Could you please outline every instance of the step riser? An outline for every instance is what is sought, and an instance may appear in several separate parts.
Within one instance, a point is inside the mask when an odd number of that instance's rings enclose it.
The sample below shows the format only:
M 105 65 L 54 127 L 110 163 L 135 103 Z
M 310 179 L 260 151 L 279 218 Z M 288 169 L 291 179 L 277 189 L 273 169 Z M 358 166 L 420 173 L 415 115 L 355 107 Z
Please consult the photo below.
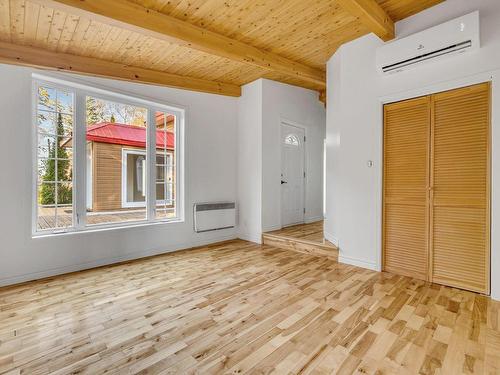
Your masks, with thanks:
M 337 249 L 328 246 L 324 246 L 320 244 L 313 244 L 309 242 L 296 239 L 279 237 L 270 235 L 263 234 L 263 243 L 266 245 L 272 246 L 284 249 L 317 256 L 323 256 L 328 257 L 335 260 L 338 260 L 338 253 Z

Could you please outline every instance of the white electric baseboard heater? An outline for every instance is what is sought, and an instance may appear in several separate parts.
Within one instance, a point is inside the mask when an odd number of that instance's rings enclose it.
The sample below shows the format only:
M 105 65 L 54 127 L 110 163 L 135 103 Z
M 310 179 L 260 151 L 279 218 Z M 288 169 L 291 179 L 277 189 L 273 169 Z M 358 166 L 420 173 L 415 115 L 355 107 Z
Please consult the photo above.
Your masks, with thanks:
M 198 203 L 194 204 L 194 229 L 196 233 L 205 232 L 226 229 L 235 227 L 236 219 L 236 206 L 234 202 L 217 202 L 215 203 Z

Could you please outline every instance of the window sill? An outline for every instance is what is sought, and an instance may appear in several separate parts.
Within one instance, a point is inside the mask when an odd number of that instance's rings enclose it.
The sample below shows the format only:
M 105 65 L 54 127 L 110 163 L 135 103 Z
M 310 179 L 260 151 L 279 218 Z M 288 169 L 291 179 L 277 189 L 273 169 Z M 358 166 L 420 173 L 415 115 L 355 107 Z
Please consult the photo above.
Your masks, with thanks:
M 120 230 L 138 228 L 148 227 L 152 227 L 162 225 L 185 223 L 185 219 L 177 218 L 179 219 L 163 220 L 152 221 L 144 222 L 133 222 L 125 224 L 106 224 L 91 226 L 80 229 L 71 229 L 67 231 L 59 232 L 38 232 L 32 233 L 32 239 L 46 238 L 51 237 L 56 237 L 74 235 L 90 233 Z

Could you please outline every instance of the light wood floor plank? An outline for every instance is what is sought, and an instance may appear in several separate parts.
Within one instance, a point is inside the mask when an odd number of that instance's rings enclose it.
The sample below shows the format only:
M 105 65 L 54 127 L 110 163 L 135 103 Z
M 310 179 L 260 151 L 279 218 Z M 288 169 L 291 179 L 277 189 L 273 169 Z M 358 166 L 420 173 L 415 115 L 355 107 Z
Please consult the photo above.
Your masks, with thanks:
M 337 263 L 333 258 L 315 256 L 237 240 L 228 242 L 55 277 L 0 289 L 0 374 L 217 374 L 234 373 L 265 374 L 352 374 L 491 374 L 500 373 L 500 304 L 480 295 L 387 273 L 379 273 Z

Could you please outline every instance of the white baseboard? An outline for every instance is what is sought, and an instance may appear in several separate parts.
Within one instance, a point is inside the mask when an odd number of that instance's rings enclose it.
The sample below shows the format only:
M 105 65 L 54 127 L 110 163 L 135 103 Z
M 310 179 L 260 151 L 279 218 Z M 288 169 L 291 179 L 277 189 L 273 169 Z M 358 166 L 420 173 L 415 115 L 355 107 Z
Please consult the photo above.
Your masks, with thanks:
M 376 263 L 367 261 L 360 259 L 344 256 L 340 254 L 339 255 L 339 260 L 338 258 L 339 263 L 342 263 L 351 265 L 375 271 L 379 271 L 378 267 Z
M 324 220 L 324 218 L 321 214 L 321 216 L 317 216 L 307 217 L 305 219 L 305 223 L 311 223 Z
M 327 232 L 324 232 L 324 236 L 326 240 L 327 240 L 333 244 L 337 247 L 339 247 L 339 242 L 338 238 L 337 238 L 331 234 Z
M 253 242 L 258 244 L 262 244 L 262 233 L 239 233 L 237 236 L 238 238 L 246 241 Z
M 500 295 L 499 295 L 496 293 L 491 293 L 491 297 L 490 295 L 491 299 L 492 299 L 496 301 L 500 301 Z
M 44 278 L 79 271 L 126 261 L 133 260 L 155 255 L 164 254 L 177 251 L 224 241 L 236 239 L 238 237 L 234 234 L 222 236 L 216 238 L 194 241 L 173 245 L 168 250 L 160 249 L 150 249 L 143 251 L 130 253 L 117 257 L 113 257 L 56 268 L 41 271 L 32 273 L 14 276 L 0 279 L 0 287 Z

